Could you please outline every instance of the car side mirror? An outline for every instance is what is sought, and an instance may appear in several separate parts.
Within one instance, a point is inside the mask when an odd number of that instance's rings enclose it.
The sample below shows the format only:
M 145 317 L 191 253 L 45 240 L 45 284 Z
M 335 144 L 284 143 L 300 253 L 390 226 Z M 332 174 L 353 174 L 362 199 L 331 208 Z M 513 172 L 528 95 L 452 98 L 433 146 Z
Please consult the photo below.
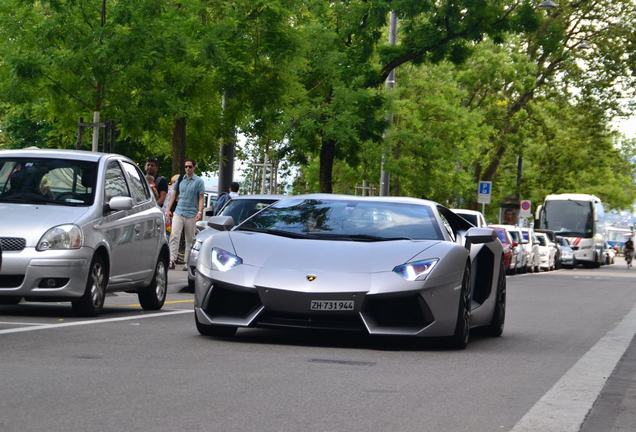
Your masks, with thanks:
M 497 236 L 494 230 L 490 228 L 480 228 L 474 227 L 469 229 L 466 233 L 465 238 L 465 246 L 468 250 L 472 244 L 479 244 L 486 243 L 496 240 Z
M 108 211 L 115 211 L 128 210 L 133 207 L 133 201 L 131 197 L 112 197 L 106 206 Z
M 230 216 L 214 216 L 209 219 L 207 223 L 209 227 L 213 228 L 220 231 L 228 231 L 235 226 L 234 219 Z

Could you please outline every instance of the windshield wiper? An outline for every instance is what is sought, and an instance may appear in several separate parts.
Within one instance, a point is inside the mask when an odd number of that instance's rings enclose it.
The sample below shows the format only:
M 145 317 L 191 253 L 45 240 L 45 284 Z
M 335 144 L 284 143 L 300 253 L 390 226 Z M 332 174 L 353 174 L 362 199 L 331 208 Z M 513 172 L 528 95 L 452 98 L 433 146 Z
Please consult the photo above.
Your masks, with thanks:
M 333 240 L 342 240 L 365 241 L 371 242 L 378 241 L 385 241 L 408 240 L 413 240 L 408 237 L 387 237 L 377 236 L 365 234 L 342 234 L 320 233 L 316 233 L 314 237 L 319 238 Z
M 246 227 L 242 226 L 237 228 L 237 231 L 245 231 L 262 233 L 292 238 L 316 238 L 310 235 L 300 233 L 281 230 L 260 228 L 252 227 Z
M 18 203 L 35 204 L 62 204 L 58 202 L 58 201 L 44 197 L 38 198 L 33 198 L 21 197 L 4 197 L 0 198 L 0 202 Z

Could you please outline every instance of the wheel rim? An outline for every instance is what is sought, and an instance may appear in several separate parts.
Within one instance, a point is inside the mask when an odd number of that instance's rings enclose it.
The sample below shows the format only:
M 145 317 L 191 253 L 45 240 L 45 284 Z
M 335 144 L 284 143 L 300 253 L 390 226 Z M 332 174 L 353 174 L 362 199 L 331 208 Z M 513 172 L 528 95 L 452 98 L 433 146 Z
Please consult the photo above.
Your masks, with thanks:
M 167 290 L 167 286 L 166 267 L 164 261 L 160 260 L 157 264 L 155 277 L 156 282 L 155 293 L 158 300 L 162 300 L 165 295 Z
M 462 314 L 463 324 L 463 341 L 467 344 L 469 338 L 470 324 L 470 286 L 470 277 L 469 273 L 466 273 L 464 279 L 464 285 L 462 294 L 463 298 L 464 306 Z
M 99 308 L 103 304 L 104 292 L 103 286 L 104 282 L 104 272 L 102 264 L 99 262 L 95 262 L 91 270 L 91 300 L 94 307 Z

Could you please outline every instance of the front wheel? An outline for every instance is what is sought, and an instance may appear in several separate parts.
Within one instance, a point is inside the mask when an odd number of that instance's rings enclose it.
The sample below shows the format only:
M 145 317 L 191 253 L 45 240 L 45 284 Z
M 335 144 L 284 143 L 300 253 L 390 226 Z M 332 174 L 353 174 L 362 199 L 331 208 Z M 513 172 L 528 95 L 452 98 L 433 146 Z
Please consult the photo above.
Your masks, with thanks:
M 97 316 L 103 309 L 108 278 L 104 258 L 97 254 L 93 259 L 90 266 L 85 291 L 82 297 L 77 300 L 72 301 L 72 309 L 77 315 L 84 316 Z
M 487 328 L 488 334 L 493 337 L 498 337 L 502 335 L 504 329 L 506 306 L 506 276 L 500 271 L 495 302 L 496 301 L 491 321 Z
M 469 340 L 470 329 L 471 311 L 470 307 L 471 301 L 470 278 L 470 267 L 466 265 L 462 281 L 462 285 L 458 308 L 456 325 L 454 334 L 449 339 L 449 345 L 455 349 L 465 349 Z
M 141 288 L 138 292 L 138 297 L 140 304 L 144 310 L 158 310 L 162 308 L 166 299 L 167 291 L 167 266 L 165 261 L 161 255 L 156 264 L 152 281 L 147 287 Z

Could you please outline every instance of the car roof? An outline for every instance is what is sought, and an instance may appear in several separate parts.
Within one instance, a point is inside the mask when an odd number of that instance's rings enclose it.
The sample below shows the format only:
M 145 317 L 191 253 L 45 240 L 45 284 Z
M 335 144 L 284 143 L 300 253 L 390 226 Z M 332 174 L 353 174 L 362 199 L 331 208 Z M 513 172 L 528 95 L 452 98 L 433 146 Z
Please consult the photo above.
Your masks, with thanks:
M 51 158 L 73 159 L 77 160 L 97 162 L 104 157 L 114 156 L 123 159 L 130 160 L 128 157 L 117 154 L 95 152 L 80 150 L 56 149 L 16 149 L 14 150 L 0 150 L 0 157 L 11 157 L 22 158 L 26 157 Z
M 475 215 L 482 215 L 483 217 L 483 214 L 479 211 L 468 209 L 455 208 L 451 208 L 450 210 L 456 213 L 461 213 Z

